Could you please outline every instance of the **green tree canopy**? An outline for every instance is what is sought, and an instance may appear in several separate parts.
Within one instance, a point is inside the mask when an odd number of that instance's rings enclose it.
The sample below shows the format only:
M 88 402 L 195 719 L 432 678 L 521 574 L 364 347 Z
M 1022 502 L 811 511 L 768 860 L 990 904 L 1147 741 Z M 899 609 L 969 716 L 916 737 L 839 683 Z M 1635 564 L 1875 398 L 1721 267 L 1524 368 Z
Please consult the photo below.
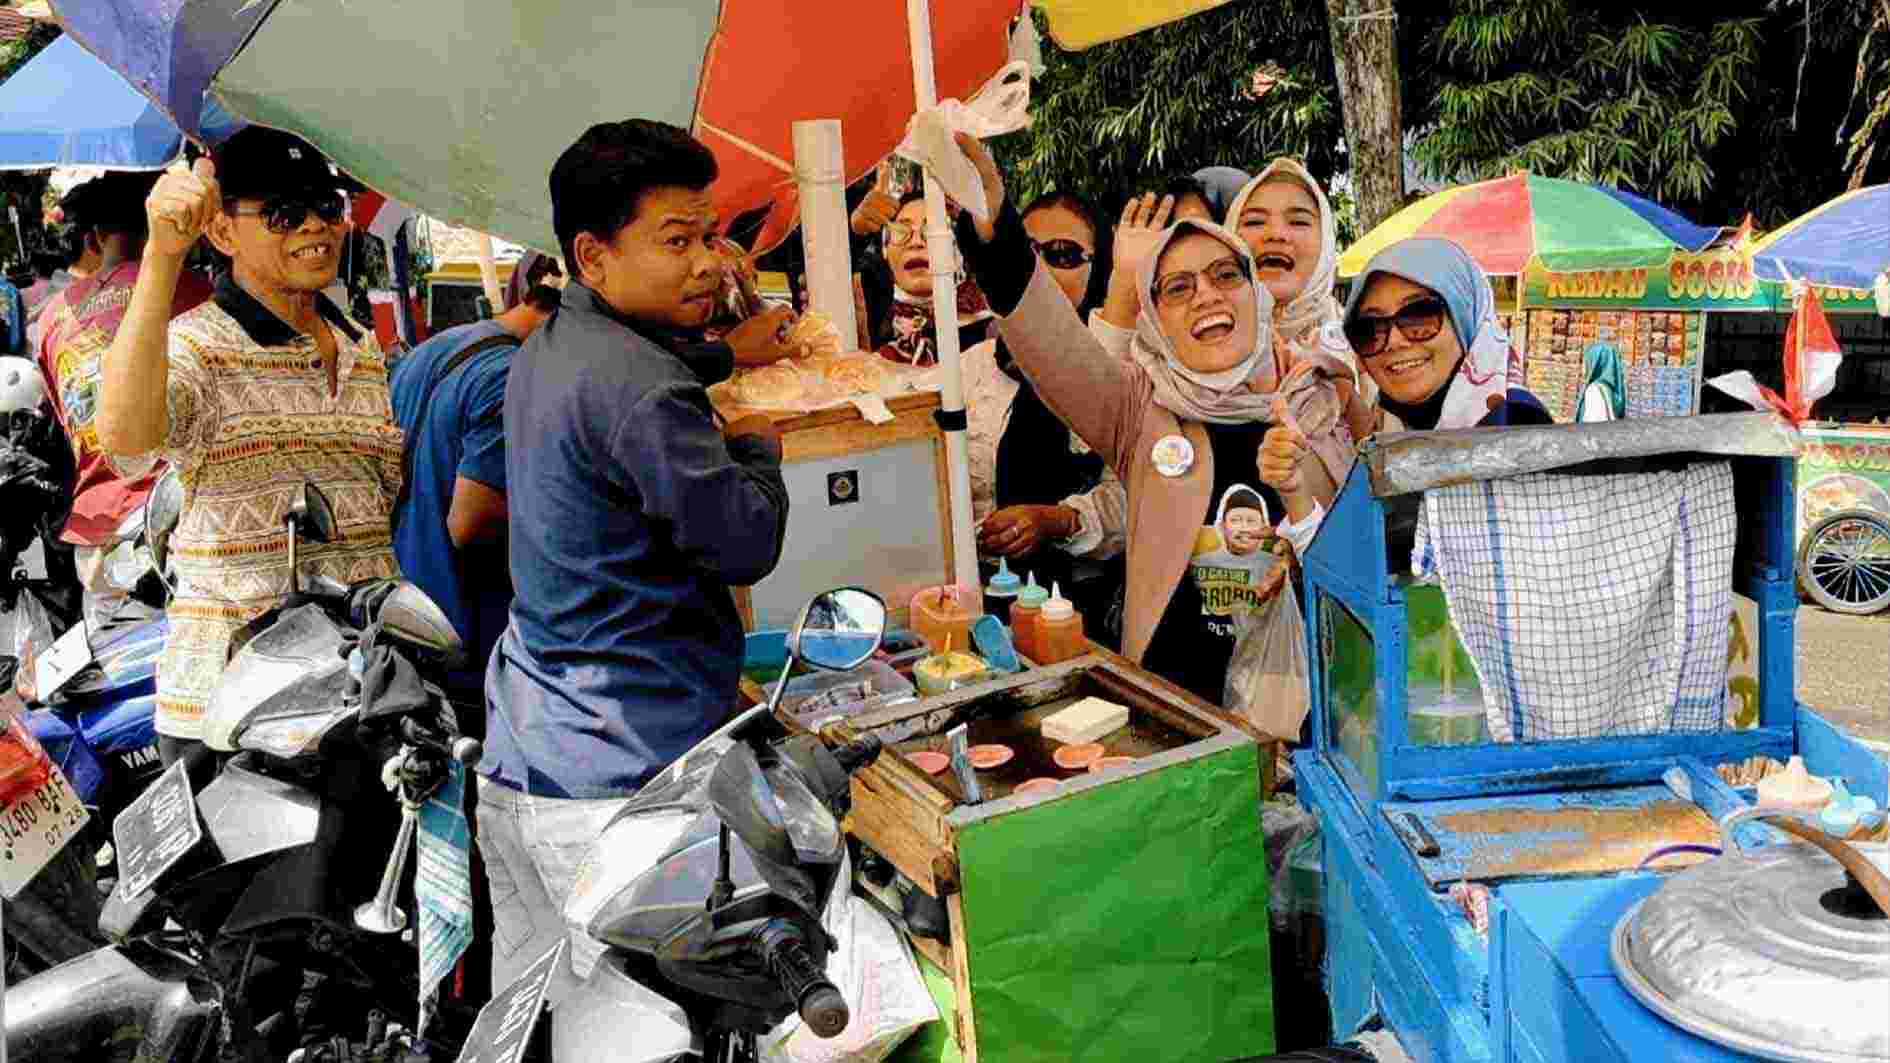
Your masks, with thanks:
M 1873 110 L 1890 108 L 1890 0 L 1810 0 L 1809 40 L 1805 0 L 1724 0 L 1716 4 L 1599 5 L 1580 0 L 1402 0 L 1397 4 L 1404 121 L 1412 158 L 1426 174 L 1447 182 L 1498 176 L 1516 169 L 1631 188 L 1705 223 L 1735 224 L 1750 209 L 1767 225 L 1780 223 L 1842 192 L 1869 142 L 1890 133 L 1890 122 L 1868 125 Z M 1046 72 L 1034 90 L 1034 126 L 999 147 L 1022 198 L 1055 186 L 1111 202 L 1161 176 L 1217 163 L 1252 168 L 1276 154 L 1296 154 L 1327 181 L 1346 172 L 1342 119 L 1324 5 L 1320 0 L 1239 0 L 1172 25 L 1076 54 L 1045 46 Z M 1890 180 L 1890 147 L 1865 160 L 1866 181 Z M 1254 74 L 1266 68 L 1279 78 L 1269 92 L 1254 95 Z

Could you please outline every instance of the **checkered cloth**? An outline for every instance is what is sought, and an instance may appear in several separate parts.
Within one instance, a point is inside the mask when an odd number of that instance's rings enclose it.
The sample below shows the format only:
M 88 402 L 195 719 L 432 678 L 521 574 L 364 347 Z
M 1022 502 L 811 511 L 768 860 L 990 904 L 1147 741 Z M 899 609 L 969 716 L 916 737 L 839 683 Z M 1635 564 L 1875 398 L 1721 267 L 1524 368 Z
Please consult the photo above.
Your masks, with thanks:
M 1443 583 L 1453 625 L 1478 670 L 1491 735 L 1500 742 L 1718 730 L 1724 717 L 1736 520 L 1730 464 L 1699 462 L 1676 471 L 1589 475 L 1535 474 L 1428 491 L 1412 558 L 1415 575 Z

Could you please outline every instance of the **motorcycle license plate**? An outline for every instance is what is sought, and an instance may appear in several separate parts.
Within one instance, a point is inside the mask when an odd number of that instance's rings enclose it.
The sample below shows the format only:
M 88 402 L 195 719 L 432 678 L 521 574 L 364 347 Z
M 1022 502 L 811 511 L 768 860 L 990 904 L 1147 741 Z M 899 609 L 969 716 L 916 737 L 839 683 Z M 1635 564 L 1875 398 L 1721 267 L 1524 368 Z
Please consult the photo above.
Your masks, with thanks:
M 569 940 L 562 940 L 535 959 L 518 978 L 495 994 L 490 1002 L 482 1008 L 456 1063 L 517 1063 L 531 1044 L 548 985 L 562 965 Z
M 113 824 L 113 836 L 120 876 L 117 888 L 127 897 L 134 897 L 153 887 L 161 877 L 201 841 L 203 832 L 185 766 L 181 760 L 164 772 L 136 799 L 119 814 Z
M 0 894 L 9 899 L 15 898 L 85 825 L 90 815 L 59 767 L 52 764 L 47 780 L 15 800 L 0 806 Z

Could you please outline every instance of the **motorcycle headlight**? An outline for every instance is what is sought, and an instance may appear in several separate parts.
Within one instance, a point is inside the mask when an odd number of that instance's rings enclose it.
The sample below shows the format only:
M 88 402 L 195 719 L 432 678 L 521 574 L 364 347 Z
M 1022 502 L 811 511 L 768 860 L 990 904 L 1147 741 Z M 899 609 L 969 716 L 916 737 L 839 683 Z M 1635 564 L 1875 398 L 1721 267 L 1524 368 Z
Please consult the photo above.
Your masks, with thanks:
M 239 732 L 235 742 L 239 749 L 259 751 L 283 759 L 291 759 L 318 748 L 325 737 L 335 726 L 352 715 L 354 710 L 347 706 L 328 711 L 256 720 Z
M 815 796 L 797 771 L 791 765 L 783 764 L 767 770 L 766 776 L 774 792 L 784 826 L 797 856 L 803 861 L 824 865 L 838 862 L 843 845 L 839 825 L 825 805 Z

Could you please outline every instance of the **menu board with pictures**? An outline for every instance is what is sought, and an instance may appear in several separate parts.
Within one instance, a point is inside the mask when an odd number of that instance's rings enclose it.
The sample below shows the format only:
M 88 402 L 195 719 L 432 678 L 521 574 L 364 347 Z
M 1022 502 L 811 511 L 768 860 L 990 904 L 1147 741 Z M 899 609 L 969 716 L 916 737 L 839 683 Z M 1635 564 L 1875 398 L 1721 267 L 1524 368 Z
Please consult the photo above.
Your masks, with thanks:
M 1523 343 L 1526 383 L 1559 422 L 1573 421 L 1584 380 L 1584 351 L 1597 340 L 1614 343 L 1620 354 L 1625 375 L 1627 416 L 1686 416 L 1696 412 L 1699 372 L 1705 335 L 1705 315 L 1695 312 L 1608 310 L 1537 310 L 1528 311 Z

